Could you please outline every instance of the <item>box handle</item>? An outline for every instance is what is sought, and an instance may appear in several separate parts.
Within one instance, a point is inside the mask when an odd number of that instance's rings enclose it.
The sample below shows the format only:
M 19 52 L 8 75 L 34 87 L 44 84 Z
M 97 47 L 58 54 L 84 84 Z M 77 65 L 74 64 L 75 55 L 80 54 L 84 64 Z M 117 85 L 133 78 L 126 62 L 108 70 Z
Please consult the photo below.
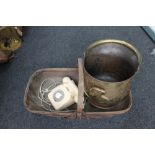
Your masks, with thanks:
M 84 108 L 84 81 L 83 66 L 83 62 L 82 58 L 78 58 L 78 73 L 79 77 L 78 86 L 78 97 L 77 112 L 77 118 L 81 119 L 83 110 Z

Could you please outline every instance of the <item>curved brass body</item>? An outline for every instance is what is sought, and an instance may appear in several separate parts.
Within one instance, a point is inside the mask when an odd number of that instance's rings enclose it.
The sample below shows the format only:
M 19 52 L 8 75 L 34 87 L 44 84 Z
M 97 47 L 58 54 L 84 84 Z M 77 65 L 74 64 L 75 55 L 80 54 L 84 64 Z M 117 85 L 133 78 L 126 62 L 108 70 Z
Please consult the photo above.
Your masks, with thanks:
M 14 51 L 18 49 L 21 45 L 22 41 L 21 37 L 22 35 L 22 27 L 10 26 L 0 26 L 0 63 L 4 63 L 9 61 L 9 60 L 14 57 L 13 56 Z
M 130 88 L 131 80 L 134 75 L 138 69 L 141 62 L 141 57 L 139 53 L 136 48 L 135 48 L 130 44 L 124 41 L 116 40 L 100 40 L 90 45 L 85 52 L 84 61 L 84 73 L 85 91 L 89 98 L 92 104 L 97 107 L 100 108 L 104 109 L 112 107 L 116 105 L 127 96 L 130 92 Z

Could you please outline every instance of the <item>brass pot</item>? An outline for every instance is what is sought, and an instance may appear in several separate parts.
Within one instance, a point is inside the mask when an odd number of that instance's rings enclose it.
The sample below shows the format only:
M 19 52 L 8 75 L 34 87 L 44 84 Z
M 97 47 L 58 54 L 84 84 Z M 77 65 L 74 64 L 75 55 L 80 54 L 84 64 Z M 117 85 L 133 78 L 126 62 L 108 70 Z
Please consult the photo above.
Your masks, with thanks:
M 126 97 L 130 94 L 130 90 L 131 80 L 137 71 L 141 62 L 141 58 L 140 54 L 137 49 L 130 44 L 124 41 L 116 40 L 101 40 L 92 44 L 86 49 L 84 59 L 84 75 L 85 89 L 85 93 L 87 94 L 91 104 L 99 108 L 105 109 L 113 107 L 123 100 Z
M 0 26 L 0 63 L 5 63 L 9 61 L 9 60 L 13 58 L 14 51 L 18 49 L 21 45 L 22 41 L 21 36 L 22 38 L 22 27 L 12 26 Z

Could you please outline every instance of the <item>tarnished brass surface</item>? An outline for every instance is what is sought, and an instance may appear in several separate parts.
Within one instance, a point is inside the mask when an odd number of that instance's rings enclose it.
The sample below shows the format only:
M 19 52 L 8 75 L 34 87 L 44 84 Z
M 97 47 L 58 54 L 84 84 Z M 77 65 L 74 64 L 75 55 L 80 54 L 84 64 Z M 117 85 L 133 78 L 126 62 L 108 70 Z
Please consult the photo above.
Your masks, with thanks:
M 13 52 L 18 49 L 21 45 L 22 42 L 21 38 L 22 34 L 22 29 L 21 27 L 9 26 L 0 26 L 0 63 L 3 63 L 9 61 L 12 57 Z
M 14 51 L 20 47 L 21 45 L 21 39 L 17 31 L 18 30 L 13 27 L 4 27 L 6 28 L 1 28 L 0 33 L 0 49 L 3 51 Z
M 138 69 L 139 65 L 141 62 L 141 57 L 137 49 L 130 44 L 124 41 L 116 40 L 101 40 L 92 44 L 87 48 L 85 52 L 84 63 L 84 73 L 85 91 L 88 96 L 91 100 L 93 105 L 97 105 L 95 106 L 98 107 L 105 109 L 106 108 L 111 108 L 111 107 L 116 105 L 128 95 L 130 91 L 130 88 L 131 80 L 134 75 Z

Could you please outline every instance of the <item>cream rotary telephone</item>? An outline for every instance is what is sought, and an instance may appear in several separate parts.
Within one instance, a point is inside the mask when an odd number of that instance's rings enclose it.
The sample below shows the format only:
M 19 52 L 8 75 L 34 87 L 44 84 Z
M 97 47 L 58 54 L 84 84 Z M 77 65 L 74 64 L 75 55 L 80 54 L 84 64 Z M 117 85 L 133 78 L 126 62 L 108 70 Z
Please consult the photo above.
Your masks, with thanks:
M 73 80 L 72 80 L 68 77 L 64 77 L 62 81 L 62 84 L 61 84 L 57 86 L 53 89 L 51 91 L 48 95 L 48 97 L 51 103 L 55 110 L 62 110 L 68 107 L 73 104 L 78 102 L 78 89 Z

